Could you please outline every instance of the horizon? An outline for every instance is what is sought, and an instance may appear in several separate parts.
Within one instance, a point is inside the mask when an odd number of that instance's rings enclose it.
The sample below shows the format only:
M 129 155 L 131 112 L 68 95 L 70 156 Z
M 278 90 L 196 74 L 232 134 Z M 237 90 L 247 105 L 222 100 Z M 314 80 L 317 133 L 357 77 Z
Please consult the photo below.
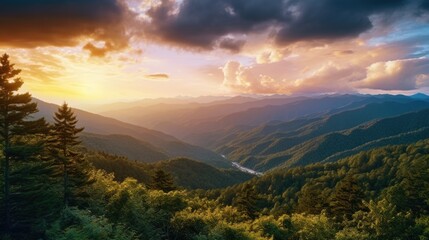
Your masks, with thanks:
M 0 11 L 0 52 L 9 54 L 12 62 L 22 71 L 21 76 L 25 83 L 22 89 L 31 93 L 34 97 L 57 104 L 65 101 L 80 108 L 120 102 L 129 102 L 152 98 L 167 98 L 209 96 L 266 95 L 275 94 L 298 95 L 337 93 L 382 94 L 402 94 L 429 93 L 429 27 L 429 5 L 424 1 L 397 0 L 388 2 L 366 1 L 353 1 L 343 4 L 327 0 L 314 4 L 309 1 L 273 1 L 268 4 L 263 1 L 248 2 L 224 0 L 220 1 L 174 0 L 145 1 L 129 0 L 105 0 L 104 4 L 96 4 L 92 1 L 38 1 L 22 0 L 5 2 Z
M 178 102 L 173 104 L 201 104 L 201 105 L 213 103 L 219 101 L 228 100 L 241 97 L 246 98 L 251 98 L 256 100 L 260 100 L 272 98 L 288 98 L 297 97 L 320 98 L 338 96 L 346 95 L 365 96 L 381 96 L 385 95 L 396 96 L 405 96 L 410 97 L 422 95 L 429 98 L 429 94 L 422 92 L 413 92 L 411 93 L 380 93 L 376 94 L 362 93 L 331 93 L 311 94 L 289 95 L 283 94 L 261 95 L 248 95 L 244 94 L 234 95 L 221 95 L 213 96 L 215 95 L 197 96 L 178 96 L 154 98 L 146 98 L 124 101 L 118 101 L 94 104 L 85 104 L 81 105 L 78 103 L 73 106 L 73 102 L 63 101 L 51 101 L 33 96 L 31 97 L 50 104 L 54 104 L 59 106 L 64 103 L 69 104 L 74 109 L 78 109 L 99 114 L 103 112 L 116 105 L 121 105 L 136 104 L 145 102 L 156 101 L 155 103 L 147 105 L 149 106 L 159 104 L 172 104 L 164 101 L 173 100 L 181 100 L 186 102 Z M 106 108 L 101 111 L 97 108 L 101 107 Z

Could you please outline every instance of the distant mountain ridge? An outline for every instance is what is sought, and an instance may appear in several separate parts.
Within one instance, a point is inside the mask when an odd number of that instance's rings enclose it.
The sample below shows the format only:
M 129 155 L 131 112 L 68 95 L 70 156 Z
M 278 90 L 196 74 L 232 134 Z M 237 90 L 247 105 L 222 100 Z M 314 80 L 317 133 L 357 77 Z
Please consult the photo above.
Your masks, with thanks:
M 144 143 L 141 144 L 145 146 L 153 146 L 157 149 L 152 151 L 152 153 L 155 158 L 147 161 L 152 162 L 159 159 L 164 153 L 168 158 L 179 157 L 186 157 L 211 164 L 218 167 L 229 168 L 231 167 L 229 163 L 218 154 L 206 149 L 183 142 L 174 137 L 161 132 L 122 122 L 118 120 L 74 108 L 73 109 L 79 121 L 77 126 L 81 127 L 85 127 L 85 132 L 101 135 L 108 135 L 117 134 L 130 136 Z M 38 105 L 39 112 L 34 115 L 37 117 L 44 117 L 51 122 L 53 121 L 53 113 L 59 109 L 57 105 L 48 103 L 34 98 L 34 100 Z M 113 141 L 111 136 L 109 141 Z M 85 136 L 89 138 L 90 134 Z M 105 142 L 108 137 L 105 137 Z M 158 154 L 154 153 L 160 151 Z
M 151 163 L 169 159 L 170 157 L 160 149 L 146 142 L 144 142 L 130 136 L 117 134 L 105 135 L 84 132 L 80 135 L 80 139 L 85 147 L 90 150 L 99 151 L 129 158 L 131 160 L 136 160 L 145 163 Z
M 312 138 L 296 145 L 290 148 L 282 149 L 280 145 L 277 152 L 264 156 L 247 158 L 240 162 L 246 166 L 250 166 L 254 168 L 266 170 L 274 167 L 283 166 L 303 166 L 312 163 L 324 161 L 330 161 L 351 155 L 361 150 L 368 150 L 374 147 L 378 147 L 393 144 L 406 144 L 415 142 L 429 137 L 429 109 L 405 114 L 396 117 L 386 118 L 363 124 L 353 128 L 336 132 L 330 132 L 326 134 Z
M 379 103 L 371 103 L 359 108 L 348 110 L 331 115 L 315 118 L 306 118 L 272 125 L 270 124 L 261 126 L 248 131 L 245 131 L 237 135 L 233 140 L 218 146 L 216 151 L 226 155 L 234 161 L 238 161 L 247 155 L 266 155 L 273 154 L 281 150 L 286 150 L 296 145 L 318 136 L 332 132 L 343 130 L 354 127 L 369 121 L 390 117 L 424 109 L 429 108 L 429 102 L 419 101 L 412 101 L 404 103 L 398 102 L 389 102 Z
M 198 160 L 216 167 L 231 168 L 231 161 L 236 161 L 246 167 L 260 171 L 265 171 L 280 167 L 300 166 L 322 161 L 333 161 L 357 152 L 391 144 L 405 144 L 429 137 L 429 120 L 425 115 L 425 110 L 429 109 L 429 97 L 423 93 L 410 96 L 398 95 L 355 95 L 347 94 L 310 97 L 275 96 L 266 98 L 240 97 L 221 99 L 201 103 L 175 104 L 169 98 L 169 103 L 159 103 L 136 107 L 130 114 L 145 121 L 150 120 L 154 124 L 176 134 L 176 137 L 160 132 L 76 109 L 80 124 L 86 127 L 87 133 L 82 135 L 83 144 L 89 149 L 102 151 L 145 163 L 152 163 L 172 158 L 183 157 Z M 39 101 L 40 116 L 51 116 L 58 106 Z M 179 139 L 196 144 L 191 145 Z M 122 114 L 130 110 L 122 109 Z M 226 155 L 227 161 L 220 154 Z

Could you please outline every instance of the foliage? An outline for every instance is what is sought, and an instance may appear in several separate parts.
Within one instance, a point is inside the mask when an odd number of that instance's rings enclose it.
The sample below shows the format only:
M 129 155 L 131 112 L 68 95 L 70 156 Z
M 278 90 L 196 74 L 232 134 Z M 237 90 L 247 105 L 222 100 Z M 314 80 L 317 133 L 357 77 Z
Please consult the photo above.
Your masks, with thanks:
M 115 180 L 122 181 L 128 177 L 131 177 L 146 185 L 150 185 L 152 178 L 156 171 L 161 170 L 172 175 L 174 183 L 178 188 L 193 189 L 208 189 L 221 188 L 244 182 L 250 179 L 254 176 L 237 170 L 223 169 L 218 169 L 207 164 L 189 159 L 185 158 L 180 158 L 172 159 L 155 163 L 143 163 L 136 161 L 132 161 L 124 157 L 116 156 L 102 152 L 85 151 L 85 159 L 99 169 L 102 169 L 109 173 L 114 173 Z
M 78 121 L 71 108 L 65 103 L 54 113 L 54 124 L 51 133 L 52 139 L 50 143 L 53 150 L 54 157 L 60 160 L 62 165 L 63 181 L 63 197 L 64 205 L 68 206 L 71 196 L 71 189 L 74 184 L 76 189 L 76 182 L 81 181 L 79 185 L 84 185 L 85 179 L 85 175 L 79 165 L 83 163 L 83 161 L 76 152 L 72 151 L 72 148 L 80 143 L 77 134 L 83 131 L 83 128 L 77 128 L 76 125 Z
M 237 195 L 235 199 L 234 204 L 239 210 L 243 212 L 249 217 L 253 219 L 257 217 L 259 213 L 259 210 L 257 204 L 258 199 L 258 195 L 254 188 L 249 184 L 245 184 L 242 190 Z
M 56 215 L 56 187 L 50 176 L 51 171 L 49 159 L 43 157 L 44 143 L 48 128 L 44 119 L 30 119 L 30 115 L 37 112 L 37 105 L 33 103 L 30 93 L 18 93 L 24 82 L 18 76 L 20 70 L 10 63 L 8 54 L 4 54 L 0 59 L 0 142 L 2 151 L 1 158 L 1 164 L 2 170 L 0 174 L 2 189 L 0 196 L 0 234 L 4 233 L 19 237 L 24 232 L 28 232 L 28 235 L 35 237 L 43 230 L 46 221 Z
M 167 173 L 162 170 L 157 170 L 155 172 L 150 185 L 151 188 L 157 190 L 161 190 L 165 192 L 169 192 L 174 190 L 177 188 L 174 186 L 174 182 L 173 179 L 171 175 Z
M 85 240 L 83 239 L 92 240 L 126 240 L 139 239 L 137 235 L 132 231 L 126 228 L 122 225 L 116 225 L 109 223 L 107 219 L 103 217 L 98 217 L 91 214 L 91 212 L 74 208 L 65 208 L 62 213 L 60 219 L 53 223 L 51 228 L 47 232 L 47 238 L 55 240 Z
M 364 209 L 362 202 L 364 198 L 364 193 L 356 180 L 353 176 L 347 176 L 339 182 L 335 188 L 332 198 L 330 202 L 331 207 L 330 208 L 330 213 L 334 216 L 341 221 L 345 220 L 350 220 L 353 214 L 358 211 Z

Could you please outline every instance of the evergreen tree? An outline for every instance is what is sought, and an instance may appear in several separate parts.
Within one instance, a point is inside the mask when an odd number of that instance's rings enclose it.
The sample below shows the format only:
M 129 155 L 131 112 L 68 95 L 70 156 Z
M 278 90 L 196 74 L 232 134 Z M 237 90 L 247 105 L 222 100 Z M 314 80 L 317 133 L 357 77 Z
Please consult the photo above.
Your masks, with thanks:
M 413 159 L 402 166 L 403 170 L 398 175 L 403 178 L 401 182 L 398 187 L 402 190 L 401 196 L 403 204 L 399 204 L 402 211 L 403 210 L 410 210 L 417 215 L 426 214 L 429 212 L 429 176 L 428 172 L 429 166 L 429 157 L 428 153 L 423 153 L 413 158 Z
M 49 168 L 40 161 L 40 154 L 43 149 L 43 138 L 39 135 L 47 133 L 47 124 L 43 118 L 32 120 L 30 115 L 38 111 L 37 104 L 33 102 L 30 93 L 17 93 L 23 84 L 23 81 L 18 76 L 21 70 L 15 69 L 14 64 L 10 63 L 8 54 L 4 54 L 0 59 L 0 143 L 2 147 L 2 155 L 1 159 L 2 167 L 2 178 L 3 186 L 1 206 L 2 213 L 1 222 L 4 231 L 8 232 L 31 225 L 32 220 L 38 219 L 41 220 L 47 213 L 48 208 L 42 205 L 51 199 L 38 198 L 46 193 L 46 181 L 49 174 Z M 28 203 L 32 198 L 33 202 L 36 199 L 42 201 Z M 32 182 L 37 178 L 38 182 Z
M 174 185 L 173 177 L 168 173 L 160 169 L 158 169 L 152 178 L 152 183 L 150 187 L 153 189 L 165 191 L 163 192 L 169 192 L 175 190 L 176 188 Z
M 298 203 L 296 208 L 297 212 L 303 212 L 311 214 L 320 214 L 322 210 L 327 209 L 329 205 L 328 206 L 327 200 L 329 195 L 329 191 L 324 191 L 324 187 L 322 183 L 314 183 L 310 182 L 302 187 L 299 193 L 297 194 L 298 198 Z
M 258 200 L 260 199 L 257 192 L 256 191 L 249 183 L 245 184 L 243 188 L 237 195 L 235 199 L 234 204 L 238 209 L 246 214 L 251 218 L 254 219 L 259 215 L 260 208 L 257 205 Z
M 365 196 L 363 191 L 359 185 L 356 179 L 351 174 L 339 182 L 335 188 L 334 193 L 332 199 L 330 203 L 331 207 L 331 214 L 335 217 L 340 221 L 347 219 L 350 220 L 355 212 L 364 209 L 363 201 Z
M 73 151 L 73 147 L 80 144 L 77 134 L 83 131 L 84 128 L 77 128 L 76 125 L 78 121 L 71 108 L 65 102 L 58 110 L 54 115 L 54 124 L 52 134 L 54 136 L 53 145 L 52 143 L 53 148 L 57 150 L 57 157 L 61 160 L 62 164 L 63 182 L 63 197 L 64 205 L 68 206 L 70 198 L 70 180 L 69 175 L 71 174 L 74 176 L 78 175 L 82 175 L 82 171 L 79 171 L 79 163 L 82 163 L 82 159 L 80 157 L 77 153 Z M 84 178 L 86 176 L 78 176 Z

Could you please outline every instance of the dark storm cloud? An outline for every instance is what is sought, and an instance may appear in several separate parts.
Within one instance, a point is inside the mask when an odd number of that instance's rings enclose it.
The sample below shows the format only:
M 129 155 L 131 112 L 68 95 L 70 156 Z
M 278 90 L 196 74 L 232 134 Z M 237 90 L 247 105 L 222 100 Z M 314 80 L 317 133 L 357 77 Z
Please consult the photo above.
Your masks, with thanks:
M 283 18 L 282 14 L 279 13 L 279 9 L 283 9 L 283 1 L 279 0 L 273 0 L 269 1 L 259 0 L 186 0 L 180 5 L 178 14 L 171 14 L 175 8 L 175 2 L 171 0 L 162 0 L 162 4 L 152 8 L 147 13 L 152 21 L 145 26 L 145 30 L 147 30 L 155 37 L 168 42 L 185 46 L 189 46 L 204 49 L 212 49 L 221 38 L 228 34 L 241 33 L 245 33 L 258 30 L 265 23 L 276 20 L 276 18 Z
M 219 46 L 220 48 L 228 50 L 232 52 L 239 52 L 244 45 L 245 44 L 245 40 L 229 38 L 225 38 L 220 41 Z
M 374 14 L 386 15 L 412 2 L 411 0 L 306 0 L 204 0 L 184 0 L 178 7 L 173 0 L 162 0 L 160 4 L 150 9 L 147 14 L 152 20 L 145 25 L 145 32 L 156 38 L 170 43 L 188 47 L 194 47 L 202 49 L 212 49 L 226 36 L 234 36 L 234 34 L 244 34 L 255 33 L 268 30 L 273 30 L 273 36 L 278 44 L 285 45 L 299 41 L 320 40 L 329 40 L 357 36 L 373 27 L 369 17 Z
M 372 24 L 369 18 L 370 15 L 377 13 L 387 13 L 405 4 L 406 0 L 351 0 L 347 1 L 341 0 L 324 0 L 320 1 L 304 0 L 296 0 L 296 12 L 297 16 L 292 21 L 285 24 L 278 33 L 277 38 L 277 42 L 286 44 L 304 40 L 335 39 L 349 37 L 355 37 L 364 32 L 372 28 Z
M 423 0 L 420 5 L 420 7 L 426 10 L 429 10 L 429 1 L 427 0 Z
M 127 42 L 123 25 L 127 11 L 125 7 L 116 0 L 0 0 L 0 45 L 18 47 L 57 46 L 72 46 L 77 44 L 77 38 L 85 36 L 90 37 L 96 40 L 102 40 L 117 48 L 123 47 Z

